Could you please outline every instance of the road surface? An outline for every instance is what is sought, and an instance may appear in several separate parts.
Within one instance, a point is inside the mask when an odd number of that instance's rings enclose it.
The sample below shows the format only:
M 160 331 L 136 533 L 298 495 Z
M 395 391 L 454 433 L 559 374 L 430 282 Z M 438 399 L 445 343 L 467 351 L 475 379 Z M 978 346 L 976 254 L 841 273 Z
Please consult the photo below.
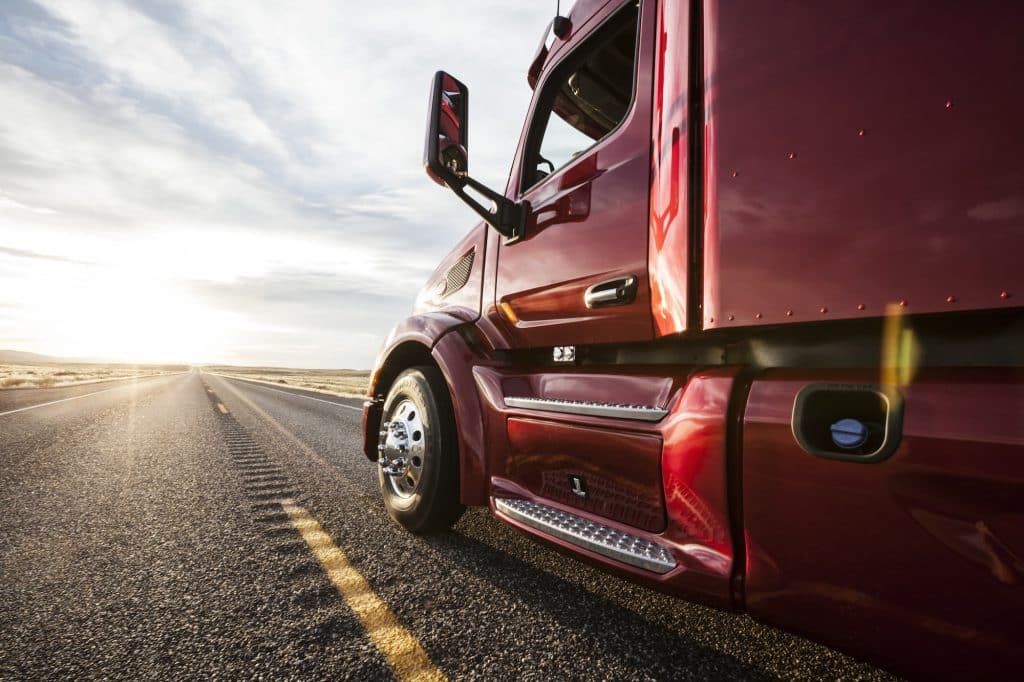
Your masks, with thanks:
M 732 614 L 718 612 L 633 585 L 533 543 L 479 509 L 470 510 L 450 533 L 429 539 L 409 535 L 387 517 L 378 495 L 375 468 L 360 452 L 358 401 L 194 372 L 101 385 L 0 391 L 0 678 L 119 678 L 472 679 L 884 679 L 886 674 L 827 649 Z

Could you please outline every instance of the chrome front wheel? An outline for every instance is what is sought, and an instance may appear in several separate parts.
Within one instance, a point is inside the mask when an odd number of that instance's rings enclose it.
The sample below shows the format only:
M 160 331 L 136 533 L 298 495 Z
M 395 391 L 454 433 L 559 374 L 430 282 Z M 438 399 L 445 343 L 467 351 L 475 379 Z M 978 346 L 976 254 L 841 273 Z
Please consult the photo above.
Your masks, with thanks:
M 424 366 L 407 370 L 398 376 L 390 388 L 385 401 L 378 445 L 378 478 L 386 509 L 393 518 L 408 529 L 417 533 L 429 533 L 447 528 L 457 520 L 464 510 L 459 498 L 459 465 L 458 442 L 451 399 L 444 378 L 436 368 Z
M 385 476 L 384 480 L 393 495 L 403 498 L 408 498 L 414 495 L 422 478 L 424 463 L 428 455 L 426 434 L 422 417 L 422 409 L 411 400 L 407 399 L 399 403 L 388 421 L 383 424 L 380 434 L 379 463 Z

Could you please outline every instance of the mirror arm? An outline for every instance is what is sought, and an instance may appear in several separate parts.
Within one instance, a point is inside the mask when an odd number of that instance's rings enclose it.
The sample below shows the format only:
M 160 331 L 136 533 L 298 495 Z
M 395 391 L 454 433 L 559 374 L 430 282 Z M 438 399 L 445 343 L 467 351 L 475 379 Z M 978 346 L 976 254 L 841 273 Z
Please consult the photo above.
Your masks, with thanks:
M 521 240 L 525 235 L 526 220 L 529 213 L 529 203 L 524 201 L 517 204 L 467 175 L 461 175 L 447 180 L 447 186 L 485 221 L 506 238 L 506 244 Z M 466 185 L 495 204 L 496 210 L 490 210 L 465 191 Z

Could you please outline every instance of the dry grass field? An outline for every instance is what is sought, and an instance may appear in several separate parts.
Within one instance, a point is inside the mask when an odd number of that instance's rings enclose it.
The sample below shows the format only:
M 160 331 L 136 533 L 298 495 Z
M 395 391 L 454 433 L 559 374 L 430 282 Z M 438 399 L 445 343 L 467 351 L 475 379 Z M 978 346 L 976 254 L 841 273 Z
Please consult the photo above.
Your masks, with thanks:
M 305 369 L 262 367 L 204 366 L 204 371 L 280 385 L 287 386 L 342 396 L 360 398 L 365 397 L 369 379 L 370 372 L 365 370 L 331 369 Z
M 0 389 L 53 387 L 113 380 L 141 376 L 147 376 L 188 370 L 186 366 L 75 363 L 40 363 L 26 364 L 0 364 Z

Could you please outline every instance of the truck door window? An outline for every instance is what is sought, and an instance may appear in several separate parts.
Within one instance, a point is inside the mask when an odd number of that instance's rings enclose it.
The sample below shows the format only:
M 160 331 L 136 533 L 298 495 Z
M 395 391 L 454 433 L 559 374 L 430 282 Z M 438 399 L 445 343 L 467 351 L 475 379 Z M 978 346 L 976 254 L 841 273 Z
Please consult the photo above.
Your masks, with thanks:
M 524 166 L 523 188 L 529 188 L 573 159 L 606 136 L 620 124 L 628 112 L 633 98 L 636 61 L 638 18 L 637 3 L 631 3 L 601 27 L 559 65 L 544 85 L 534 115 Z

